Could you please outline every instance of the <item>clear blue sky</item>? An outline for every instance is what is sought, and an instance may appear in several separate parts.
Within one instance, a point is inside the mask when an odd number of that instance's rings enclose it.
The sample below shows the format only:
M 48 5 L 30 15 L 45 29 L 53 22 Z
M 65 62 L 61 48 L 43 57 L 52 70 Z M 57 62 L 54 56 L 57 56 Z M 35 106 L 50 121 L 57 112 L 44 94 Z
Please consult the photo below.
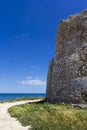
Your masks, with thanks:
M 51 58 L 54 57 L 54 48 L 55 38 L 57 26 L 60 20 L 65 18 L 69 15 L 77 13 L 87 8 L 87 0 L 1 0 L 0 3 L 0 93 L 44 93 L 46 90 L 46 81 L 48 66 L 48 64 Z

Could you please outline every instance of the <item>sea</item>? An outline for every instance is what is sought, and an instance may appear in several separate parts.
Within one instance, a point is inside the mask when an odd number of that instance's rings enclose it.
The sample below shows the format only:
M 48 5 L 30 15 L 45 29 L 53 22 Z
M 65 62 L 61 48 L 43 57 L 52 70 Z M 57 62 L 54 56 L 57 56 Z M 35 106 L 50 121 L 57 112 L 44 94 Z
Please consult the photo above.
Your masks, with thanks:
M 21 98 L 36 98 L 40 97 L 45 98 L 46 96 L 46 94 L 44 93 L 0 93 L 0 101 L 2 101 L 15 100 Z

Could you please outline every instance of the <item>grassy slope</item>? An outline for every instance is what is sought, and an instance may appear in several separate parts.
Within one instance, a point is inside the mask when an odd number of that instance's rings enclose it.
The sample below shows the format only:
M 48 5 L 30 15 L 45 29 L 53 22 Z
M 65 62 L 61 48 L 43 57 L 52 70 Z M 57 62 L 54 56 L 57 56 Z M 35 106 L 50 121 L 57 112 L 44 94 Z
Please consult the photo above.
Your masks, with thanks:
M 17 106 L 12 107 L 8 110 L 12 117 L 16 117 L 22 124 L 23 125 L 25 126 L 30 125 L 32 126 L 32 130 L 87 130 L 87 109 L 85 109 L 73 108 L 72 106 L 68 105 L 54 105 L 46 103 L 41 104 L 41 103 L 37 104 L 28 104 Z

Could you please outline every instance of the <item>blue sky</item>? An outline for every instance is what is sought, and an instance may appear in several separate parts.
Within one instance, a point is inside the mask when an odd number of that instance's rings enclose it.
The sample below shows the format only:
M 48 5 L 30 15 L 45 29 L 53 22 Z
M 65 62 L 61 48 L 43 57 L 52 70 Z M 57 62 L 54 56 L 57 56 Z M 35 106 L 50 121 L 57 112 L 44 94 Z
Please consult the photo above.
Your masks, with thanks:
M 0 1 L 0 93 L 44 93 L 46 90 L 46 81 L 48 68 L 48 64 L 50 60 L 50 59 L 54 57 L 54 45 L 55 41 L 56 31 L 58 24 L 61 19 L 64 19 L 70 15 L 77 13 L 87 8 L 87 1 L 85 0 L 2 0 L 4 1 Z

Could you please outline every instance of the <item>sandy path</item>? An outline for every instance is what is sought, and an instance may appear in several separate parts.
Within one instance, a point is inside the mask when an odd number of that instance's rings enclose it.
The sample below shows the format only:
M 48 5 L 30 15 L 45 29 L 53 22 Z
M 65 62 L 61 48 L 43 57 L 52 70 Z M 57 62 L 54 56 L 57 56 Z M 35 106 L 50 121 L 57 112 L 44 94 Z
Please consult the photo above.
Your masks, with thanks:
M 11 106 L 23 104 L 30 102 L 34 102 L 31 100 L 32 101 L 29 100 L 27 101 L 19 101 L 11 103 L 7 102 L 8 103 L 0 103 L 0 130 L 27 130 L 31 127 L 30 126 L 24 127 L 25 126 L 21 126 L 21 124 L 14 118 L 10 117 L 9 113 L 8 112 L 8 108 L 13 107 Z M 35 101 L 37 101 L 36 99 Z

